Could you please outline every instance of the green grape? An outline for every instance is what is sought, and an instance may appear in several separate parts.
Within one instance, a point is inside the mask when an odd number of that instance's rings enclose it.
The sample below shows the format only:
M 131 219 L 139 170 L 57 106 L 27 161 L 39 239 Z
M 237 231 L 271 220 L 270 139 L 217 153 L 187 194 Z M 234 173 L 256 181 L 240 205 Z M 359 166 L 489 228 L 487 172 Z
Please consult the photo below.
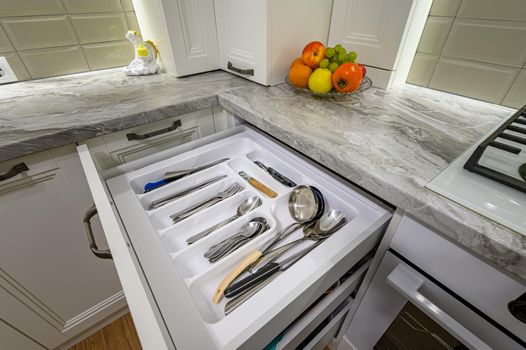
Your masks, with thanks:
M 335 47 L 335 48 L 338 53 L 338 49 L 340 49 L 344 47 L 340 44 L 337 44 Z
M 334 62 L 333 62 L 331 63 L 330 63 L 329 67 L 328 67 L 331 72 L 333 72 L 339 67 L 338 63 Z
M 357 53 L 354 51 L 350 51 L 348 54 L 348 60 L 351 62 L 355 62 L 357 58 Z
M 338 55 L 342 53 L 345 53 L 345 49 L 341 47 L 339 48 L 335 48 L 336 55 L 337 53 Z
M 346 61 L 347 57 L 348 56 L 344 53 L 340 53 L 338 56 L 338 62 L 340 63 L 344 63 Z
M 333 48 L 327 48 L 326 53 L 326 57 L 330 58 L 334 56 L 335 54 L 335 49 Z
M 333 62 L 338 62 L 338 55 L 336 54 L 330 58 L 330 62 L 332 63 Z
M 319 67 L 323 68 L 327 68 L 329 65 L 329 59 L 325 58 L 321 60 L 319 64 Z

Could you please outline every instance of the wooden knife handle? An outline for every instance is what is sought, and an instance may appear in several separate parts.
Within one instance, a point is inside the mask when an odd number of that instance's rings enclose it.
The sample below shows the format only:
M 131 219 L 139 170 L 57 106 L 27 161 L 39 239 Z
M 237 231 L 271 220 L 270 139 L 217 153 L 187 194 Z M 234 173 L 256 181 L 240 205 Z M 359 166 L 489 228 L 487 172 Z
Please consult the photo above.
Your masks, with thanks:
M 266 195 L 271 198 L 274 198 L 278 196 L 278 194 L 274 191 L 265 185 L 254 178 L 250 178 L 248 181 L 252 186 L 260 191 Z
M 242 273 L 253 263 L 259 259 L 262 255 L 262 252 L 256 249 L 247 256 L 225 277 L 219 285 L 214 293 L 212 300 L 215 304 L 219 303 L 223 296 L 225 289 Z

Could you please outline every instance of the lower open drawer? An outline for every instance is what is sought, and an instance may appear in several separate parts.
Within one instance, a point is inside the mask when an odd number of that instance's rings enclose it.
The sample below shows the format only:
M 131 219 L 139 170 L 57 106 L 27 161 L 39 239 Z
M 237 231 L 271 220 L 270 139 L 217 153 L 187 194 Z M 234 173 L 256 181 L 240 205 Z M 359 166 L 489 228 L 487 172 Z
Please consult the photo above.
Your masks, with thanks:
M 122 235 L 139 262 L 140 268 L 135 271 L 147 282 L 136 288 L 147 288 L 151 300 L 144 300 L 162 316 L 156 319 L 167 330 L 170 339 L 178 349 L 249 349 L 262 348 L 280 333 L 312 303 L 377 244 L 391 216 L 389 209 L 372 201 L 326 171 L 251 128 L 239 127 L 223 138 L 213 135 L 208 144 L 204 138 L 193 145 L 181 145 L 181 152 L 174 148 L 173 156 L 152 163 L 146 160 L 133 162 L 112 172 L 121 174 L 105 180 L 109 193 L 101 193 L 101 185 L 88 178 L 106 235 Z M 317 187 L 324 194 L 328 208 L 340 209 L 348 219 L 348 223 L 228 315 L 224 313 L 225 300 L 218 304 L 211 302 L 213 291 L 221 279 L 251 251 L 269 239 L 279 230 L 293 222 L 286 208 L 291 189 L 283 185 L 254 164 L 256 159 L 284 174 L 298 184 L 305 184 Z M 214 263 L 203 258 L 203 253 L 212 245 L 230 236 L 244 224 L 256 216 L 266 218 L 269 229 L 229 255 Z M 189 237 L 227 217 L 245 197 L 253 195 L 261 197 L 261 205 L 252 212 L 238 219 L 191 245 L 186 242 Z M 242 187 L 241 192 L 180 222 L 173 222 L 170 217 L 173 213 L 199 202 L 235 183 Z M 194 167 L 222 158 L 227 158 L 224 162 L 147 193 L 143 192 L 144 184 L 161 179 L 164 172 Z M 218 181 L 183 198 L 172 201 L 158 209 L 148 206 L 152 201 L 212 177 L 222 177 Z M 246 171 L 278 192 L 277 198 L 268 198 L 238 176 L 238 171 Z M 80 147 L 79 152 L 86 172 L 93 175 L 93 163 L 86 148 Z M 123 249 L 115 246 L 116 239 L 108 239 L 112 253 Z M 141 340 L 148 335 L 146 330 L 137 329 Z M 296 232 L 289 240 L 302 237 L 302 232 Z M 118 256 L 115 262 L 119 272 L 119 265 L 121 260 Z M 358 279 L 347 282 L 349 289 Z M 125 294 L 131 288 L 123 283 Z M 129 277 L 119 275 L 122 281 Z

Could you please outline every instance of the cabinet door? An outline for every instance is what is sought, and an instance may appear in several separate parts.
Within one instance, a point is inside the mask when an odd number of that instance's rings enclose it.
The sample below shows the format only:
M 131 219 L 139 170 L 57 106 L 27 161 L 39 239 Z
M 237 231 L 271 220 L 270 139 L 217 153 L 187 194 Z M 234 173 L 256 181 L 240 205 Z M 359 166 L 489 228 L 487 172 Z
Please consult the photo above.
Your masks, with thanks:
M 334 46 L 339 43 L 348 49 L 358 52 L 360 61 L 368 66 L 390 70 L 396 69 L 399 50 L 403 43 L 404 32 L 412 10 L 414 0 L 334 0 L 331 23 L 329 34 L 329 46 Z
M 82 221 L 83 215 L 92 202 L 86 180 L 83 174 L 78 156 L 73 145 L 31 156 L 26 163 L 29 169 L 43 169 L 43 171 L 19 175 L 7 184 L 0 187 L 0 288 L 12 295 L 33 312 L 33 318 L 43 320 L 52 329 L 56 329 L 60 337 L 41 338 L 42 327 L 27 323 L 27 329 L 19 329 L 47 347 L 55 347 L 127 305 L 112 261 L 98 259 L 90 252 Z M 7 321 L 20 316 L 16 312 L 23 312 L 22 308 L 17 308 L 5 313 L 3 307 L 1 318 Z M 98 244 L 104 238 L 99 229 Z
M 15 328 L 1 320 L 0 321 L 0 349 L 19 350 L 45 350 L 45 348 Z
M 162 63 L 167 72 L 176 76 L 182 76 L 218 69 L 218 46 L 215 21 L 213 0 L 133 0 L 134 5 L 141 31 L 145 38 L 152 39 L 158 44 Z
M 257 82 L 268 86 L 267 67 L 266 68 L 267 61 L 268 9 L 266 0 L 256 0 L 252 1 L 240 0 L 215 0 L 215 8 L 217 27 L 217 32 L 219 44 L 220 68 L 235 74 Z M 246 70 L 253 70 L 252 74 Z

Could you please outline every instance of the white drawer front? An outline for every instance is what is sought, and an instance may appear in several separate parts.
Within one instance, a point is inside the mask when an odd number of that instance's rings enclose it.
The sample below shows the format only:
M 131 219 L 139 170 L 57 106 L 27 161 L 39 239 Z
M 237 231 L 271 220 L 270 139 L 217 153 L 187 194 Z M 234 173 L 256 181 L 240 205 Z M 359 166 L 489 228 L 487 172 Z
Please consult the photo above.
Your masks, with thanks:
M 522 284 L 507 276 L 431 230 L 404 215 L 391 243 L 391 247 L 459 295 L 526 342 L 526 325 L 517 319 L 508 311 L 507 304 L 526 292 L 526 284 Z
M 279 333 L 376 244 L 390 215 L 388 211 L 355 192 L 345 185 L 257 132 L 241 127 L 236 135 L 220 140 L 191 149 L 191 144 L 184 146 L 188 151 L 142 168 L 130 164 L 130 169 L 136 169 L 106 181 L 115 205 L 169 332 L 177 348 L 250 348 L 263 347 Z M 260 160 L 284 173 L 297 183 L 314 185 L 322 191 L 330 207 L 344 211 L 349 221 L 344 227 L 228 315 L 224 314 L 225 299 L 219 304 L 213 304 L 211 298 L 213 291 L 223 277 L 251 250 L 292 221 L 287 209 L 287 200 L 291 189 L 281 184 L 252 162 Z M 229 160 L 179 181 L 199 180 L 207 176 L 226 175 L 226 179 L 204 188 L 181 199 L 175 200 L 158 209 L 148 210 L 146 204 L 160 193 L 170 194 L 178 187 L 176 182 L 143 194 L 144 184 L 158 180 L 164 172 L 175 169 L 190 168 L 224 157 Z M 212 244 L 231 235 L 233 230 L 255 215 L 266 217 L 271 229 L 213 265 L 201 255 Z M 241 218 L 189 246 L 185 242 L 188 237 L 222 219 L 226 212 L 235 208 L 235 203 L 249 194 L 260 195 L 263 204 L 245 218 Z M 168 219 L 170 215 L 217 192 L 232 182 L 238 182 L 244 186 L 244 191 L 187 219 L 175 224 Z M 246 171 L 279 193 L 275 200 L 264 196 L 237 175 L 240 170 Z M 107 221 L 113 221 L 110 234 L 118 235 L 116 217 Z M 289 240 L 303 236 L 300 231 Z M 107 238 L 113 253 L 112 241 L 118 240 Z M 88 149 L 80 149 L 86 158 Z M 106 210 L 111 208 L 106 197 Z
M 107 169 L 136 160 L 141 159 L 164 150 L 173 148 L 182 144 L 190 142 L 216 132 L 214 116 L 212 108 L 208 108 L 201 110 L 176 116 L 160 121 L 109 134 L 87 141 L 96 163 L 100 169 Z

